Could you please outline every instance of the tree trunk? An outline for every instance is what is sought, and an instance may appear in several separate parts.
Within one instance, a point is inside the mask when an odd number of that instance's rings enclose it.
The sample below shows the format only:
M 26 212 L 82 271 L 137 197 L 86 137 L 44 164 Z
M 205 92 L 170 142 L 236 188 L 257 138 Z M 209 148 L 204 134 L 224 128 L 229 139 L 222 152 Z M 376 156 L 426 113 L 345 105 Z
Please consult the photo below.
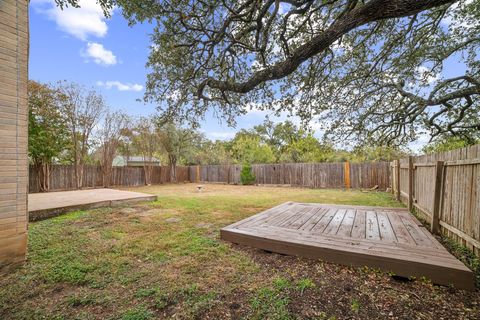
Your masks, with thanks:
M 78 159 L 76 154 L 75 153 L 74 160 L 74 168 L 75 186 L 78 190 L 79 188 L 79 174 L 78 169 L 79 171 L 78 164 Z
M 50 188 L 49 186 L 50 170 L 50 164 L 47 162 L 40 161 L 42 162 L 35 162 L 34 166 L 37 174 L 37 181 L 39 192 L 48 192 Z
M 82 163 L 78 163 L 76 167 L 78 169 L 76 170 L 77 176 L 77 187 L 78 189 L 82 189 L 83 187 L 83 180 L 84 168 L 84 164 Z
M 44 174 L 43 165 L 44 164 L 35 162 L 34 167 L 35 167 L 35 171 L 37 175 L 37 184 L 39 192 L 45 192 L 44 183 Z
M 50 163 L 45 163 L 44 165 L 45 169 L 44 184 L 45 192 L 48 192 L 50 189 L 50 172 L 51 174 L 50 167 Z
M 177 182 L 176 167 L 176 165 L 177 159 L 175 155 L 169 155 L 169 160 L 170 178 L 170 182 Z
M 102 166 L 103 180 L 103 186 L 107 189 L 110 185 L 112 174 L 112 170 L 113 172 L 112 166 L 107 165 L 109 164 L 105 164 Z
M 145 177 L 145 183 L 147 186 L 151 185 L 152 168 L 151 165 L 147 165 L 144 161 L 144 167 L 143 165 Z

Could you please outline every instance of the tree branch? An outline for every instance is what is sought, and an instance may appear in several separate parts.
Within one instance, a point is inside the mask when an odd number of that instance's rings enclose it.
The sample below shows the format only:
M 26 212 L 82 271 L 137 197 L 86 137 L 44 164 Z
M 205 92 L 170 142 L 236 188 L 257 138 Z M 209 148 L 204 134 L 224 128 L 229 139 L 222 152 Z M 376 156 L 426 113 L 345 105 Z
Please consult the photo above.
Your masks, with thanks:
M 238 93 L 246 93 L 254 89 L 263 82 L 282 78 L 294 72 L 303 62 L 312 57 L 325 50 L 343 35 L 347 33 L 351 30 L 368 23 L 385 19 L 409 16 L 431 8 L 453 2 L 453 0 L 428 0 L 424 1 L 414 0 L 371 0 L 363 5 L 359 5 L 344 14 L 338 19 L 326 30 L 320 34 L 312 38 L 309 42 L 302 45 L 290 53 L 290 57 L 284 60 L 262 70 L 256 72 L 247 80 L 243 82 L 238 82 L 227 80 L 221 80 L 211 77 L 207 78 L 198 86 L 197 93 L 198 97 L 205 97 L 204 92 L 206 87 L 223 91 L 228 91 Z

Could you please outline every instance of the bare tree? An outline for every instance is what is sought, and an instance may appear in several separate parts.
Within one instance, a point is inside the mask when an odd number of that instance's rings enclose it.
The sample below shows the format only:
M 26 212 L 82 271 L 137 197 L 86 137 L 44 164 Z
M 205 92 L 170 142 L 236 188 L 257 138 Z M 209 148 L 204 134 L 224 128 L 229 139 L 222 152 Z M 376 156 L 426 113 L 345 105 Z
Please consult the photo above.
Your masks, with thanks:
M 150 185 L 152 181 L 153 165 L 154 156 L 158 149 L 158 136 L 156 132 L 154 123 L 151 119 L 141 117 L 137 122 L 132 131 L 132 140 L 134 149 L 142 155 L 143 159 L 143 165 L 145 176 L 145 184 Z
M 163 124 L 158 124 L 157 131 L 159 142 L 164 152 L 167 154 L 169 163 L 170 175 L 170 182 L 177 182 L 177 176 L 176 171 L 179 158 L 184 157 L 189 153 L 193 153 L 195 148 L 199 146 L 202 136 L 196 131 L 190 128 L 182 128 L 179 124 L 171 123 L 167 123 Z
M 106 108 L 106 104 L 102 95 L 94 90 L 86 90 L 85 87 L 75 83 L 61 82 L 59 85 L 59 90 L 62 94 L 62 98 L 61 105 L 66 118 L 67 125 L 72 143 L 71 154 L 74 167 L 76 187 L 81 189 L 83 185 L 83 180 L 84 166 L 90 149 L 93 143 L 92 134 L 102 115 Z
M 102 170 L 103 184 L 104 187 L 109 187 L 110 185 L 113 169 L 113 160 L 117 154 L 118 148 L 121 142 L 122 134 L 127 128 L 129 123 L 127 115 L 119 111 L 107 111 L 104 116 L 101 127 L 98 132 L 98 139 L 100 146 L 98 151 L 100 152 L 100 161 Z

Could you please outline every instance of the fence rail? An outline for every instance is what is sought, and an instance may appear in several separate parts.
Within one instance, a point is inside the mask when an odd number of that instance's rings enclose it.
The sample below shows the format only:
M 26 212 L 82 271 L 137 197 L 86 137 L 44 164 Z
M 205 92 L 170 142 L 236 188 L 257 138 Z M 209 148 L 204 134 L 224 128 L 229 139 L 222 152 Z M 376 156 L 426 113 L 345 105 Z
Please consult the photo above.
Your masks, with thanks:
M 456 241 L 472 250 L 476 255 L 480 257 L 480 145 L 469 147 L 452 151 L 403 159 L 391 163 L 392 171 L 392 181 L 393 191 L 399 200 L 408 205 L 410 209 L 416 209 L 431 225 L 432 233 L 443 233 Z
M 390 186 L 390 171 L 388 162 L 352 163 L 307 163 L 285 164 L 260 164 L 252 166 L 252 170 L 255 175 L 257 184 L 286 185 L 315 188 L 372 188 L 376 186 L 381 190 L 384 190 Z M 210 182 L 234 184 L 240 184 L 241 165 L 204 165 L 202 166 L 191 166 L 189 170 L 192 181 L 205 182 Z

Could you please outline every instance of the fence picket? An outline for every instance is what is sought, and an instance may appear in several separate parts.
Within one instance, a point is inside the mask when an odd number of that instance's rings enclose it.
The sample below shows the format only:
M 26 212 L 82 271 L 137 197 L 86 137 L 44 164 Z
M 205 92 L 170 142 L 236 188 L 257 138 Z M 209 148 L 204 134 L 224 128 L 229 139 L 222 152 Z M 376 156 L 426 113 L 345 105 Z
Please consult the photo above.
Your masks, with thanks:
M 480 144 L 469 147 L 445 152 L 413 157 L 413 166 L 415 170 L 412 183 L 413 205 L 419 214 L 432 224 L 432 228 L 434 232 L 438 231 L 472 250 L 478 257 L 480 254 Z M 404 170 L 401 166 L 406 163 L 406 159 L 402 159 L 400 168 L 392 166 L 392 176 L 400 178 L 400 187 L 398 191 L 401 195 L 408 194 L 408 186 L 402 178 Z M 443 170 L 439 172 L 437 163 L 443 163 Z M 401 196 L 401 201 L 408 204 L 408 198 Z M 443 176 L 442 183 L 438 184 L 438 175 Z M 397 180 L 394 178 L 394 185 L 397 186 Z
M 145 185 L 145 176 L 143 167 L 113 167 L 112 174 L 110 181 L 110 186 L 138 186 Z M 50 183 L 50 191 L 55 191 L 76 190 L 74 170 L 73 165 L 53 165 L 51 168 Z M 100 166 L 94 166 L 88 165 L 84 167 L 82 188 L 99 188 L 103 187 L 103 180 L 102 171 Z M 154 184 L 170 183 L 170 168 L 163 166 L 153 167 L 152 182 Z M 39 192 L 38 176 L 34 167 L 30 166 L 29 179 L 29 193 L 34 193 Z M 185 182 L 189 181 L 189 167 L 177 167 L 177 182 Z

